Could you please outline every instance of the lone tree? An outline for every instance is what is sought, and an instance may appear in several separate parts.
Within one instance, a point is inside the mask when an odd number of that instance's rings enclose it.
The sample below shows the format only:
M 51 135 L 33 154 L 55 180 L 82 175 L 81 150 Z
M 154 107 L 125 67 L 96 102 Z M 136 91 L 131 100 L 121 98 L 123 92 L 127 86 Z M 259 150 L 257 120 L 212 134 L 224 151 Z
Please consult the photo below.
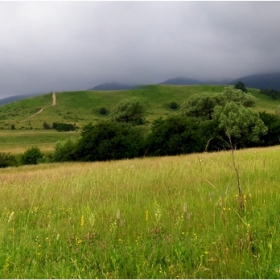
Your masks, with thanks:
M 129 100 L 124 100 L 119 103 L 112 113 L 112 117 L 111 120 L 115 122 L 122 123 L 124 123 L 134 125 L 140 125 L 144 124 L 145 120 L 144 115 L 144 107 L 137 99 L 133 98 Z
M 243 92 L 247 93 L 247 90 L 244 84 L 245 83 L 243 83 L 240 81 L 238 81 L 235 85 L 235 89 L 238 89 L 242 91 Z
M 245 141 L 258 142 L 261 135 L 265 135 L 267 132 L 267 127 L 265 126 L 258 113 L 254 111 L 250 108 L 246 108 L 233 102 L 228 102 L 224 107 L 220 106 L 216 106 L 214 110 L 213 119 L 219 123 L 219 128 L 223 129 L 227 138 L 224 142 L 231 151 L 233 168 L 236 174 L 240 211 L 244 206 L 244 199 L 243 192 L 241 187 L 239 171 L 235 159 L 234 152 L 236 148 L 238 142 Z

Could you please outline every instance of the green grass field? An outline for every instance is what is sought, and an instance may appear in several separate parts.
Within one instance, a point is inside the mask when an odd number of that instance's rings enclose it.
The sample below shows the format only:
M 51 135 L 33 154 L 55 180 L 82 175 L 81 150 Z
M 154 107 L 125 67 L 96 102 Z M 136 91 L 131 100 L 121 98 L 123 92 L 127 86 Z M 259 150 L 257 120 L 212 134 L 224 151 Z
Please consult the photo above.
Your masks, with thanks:
M 243 191 L 246 196 L 245 209 L 240 213 L 238 206 L 235 174 L 231 167 L 231 154 L 226 152 L 197 154 L 173 157 L 151 158 L 106 162 L 84 163 L 49 164 L 2 169 L 0 175 L 1 229 L 0 274 L 1 278 L 251 278 L 279 278 L 280 272 L 279 204 L 280 147 L 262 149 L 249 149 L 236 152 L 236 160 L 240 173 Z
M 0 152 L 10 152 L 13 154 L 21 154 L 25 152 L 29 148 L 32 146 L 36 146 L 40 148 L 44 152 L 49 152 L 54 150 L 55 144 L 59 141 L 66 140 L 70 138 L 77 139 L 80 135 L 80 133 L 75 131 L 67 132 L 58 132 L 54 130 L 0 130 Z

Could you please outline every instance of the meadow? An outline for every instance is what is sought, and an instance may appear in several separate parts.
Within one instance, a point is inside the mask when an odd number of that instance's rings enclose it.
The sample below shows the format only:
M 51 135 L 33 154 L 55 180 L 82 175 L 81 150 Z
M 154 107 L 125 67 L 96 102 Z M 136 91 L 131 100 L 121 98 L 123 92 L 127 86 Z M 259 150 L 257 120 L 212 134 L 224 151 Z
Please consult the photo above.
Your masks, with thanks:
M 58 132 L 54 130 L 0 130 L 0 143 L 1 151 L 6 153 L 10 152 L 15 155 L 23 154 L 29 147 L 36 146 L 45 153 L 53 152 L 56 142 L 66 140 L 70 138 L 75 139 L 79 138 L 80 133 L 76 131 L 62 132 Z
M 245 206 L 243 210 L 238 209 L 238 193 L 235 173 L 232 167 L 231 152 L 224 152 L 195 154 L 172 157 L 150 158 L 105 162 L 82 163 L 46 164 L 2 169 L 0 175 L 1 226 L 0 277 L 5 278 L 280 278 L 280 238 L 278 233 L 280 225 L 279 164 L 280 146 L 269 148 L 240 150 L 235 152 L 236 161 L 240 174 L 241 184 L 245 197 Z

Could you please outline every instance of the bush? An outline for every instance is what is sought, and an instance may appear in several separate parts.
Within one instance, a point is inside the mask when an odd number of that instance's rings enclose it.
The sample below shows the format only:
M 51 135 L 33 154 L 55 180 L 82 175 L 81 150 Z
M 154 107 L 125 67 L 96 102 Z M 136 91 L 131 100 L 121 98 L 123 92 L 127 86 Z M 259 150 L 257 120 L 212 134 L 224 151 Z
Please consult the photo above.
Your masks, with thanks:
M 265 125 L 268 129 L 267 134 L 261 136 L 260 138 L 260 142 L 261 146 L 268 146 L 279 145 L 280 143 L 280 118 L 277 116 L 276 115 L 264 112 L 260 112 L 262 113 L 259 113 L 261 119 L 264 123 Z
M 77 143 L 73 139 L 69 139 L 65 141 L 61 141 L 57 142 L 54 152 L 51 157 L 51 161 L 54 162 L 58 162 L 75 161 L 76 157 L 75 152 L 76 154 Z
M 11 166 L 17 166 L 18 164 L 18 163 L 15 157 L 11 155 L 9 154 L 11 153 L 6 153 L 0 152 L 0 168 L 3 168 Z
M 170 109 L 177 110 L 179 107 L 179 105 L 175 102 L 174 101 L 170 103 L 169 106 Z
M 238 89 L 245 93 L 247 93 L 247 89 L 244 84 L 245 83 L 243 83 L 240 81 L 238 81 L 235 85 L 235 89 Z
M 114 110 L 112 114 L 113 115 L 112 120 L 113 121 L 120 123 L 122 123 L 134 125 L 142 125 L 145 123 L 144 112 L 144 107 L 137 99 L 133 98 L 129 100 L 124 100 L 120 102 Z
M 44 122 L 43 124 L 43 128 L 46 129 L 51 129 L 51 127 L 48 123 Z
M 104 107 L 102 107 L 98 110 L 99 114 L 103 115 L 107 115 L 108 114 L 108 110 Z
M 60 132 L 63 131 L 73 131 L 79 128 L 75 125 L 66 123 L 60 123 L 54 122 L 52 126 L 52 128 Z
M 199 123 L 191 120 L 185 117 L 176 116 L 172 116 L 163 121 L 162 119 L 159 119 L 154 122 L 152 126 L 152 130 L 148 138 L 149 151 L 147 152 L 151 155 L 159 156 L 172 155 L 176 155 L 195 152 L 202 152 L 204 149 L 207 142 L 204 138 L 202 134 L 199 129 Z
M 120 124 L 106 121 L 107 122 L 101 122 L 94 126 L 91 124 L 86 125 L 83 129 L 81 134 L 81 138 L 77 145 L 77 159 L 85 161 L 103 161 L 115 159 L 131 158 L 139 156 L 144 141 L 143 140 L 142 134 L 139 129 L 133 128 L 128 127 Z
M 44 156 L 38 147 L 34 146 L 25 151 L 23 155 L 21 156 L 21 160 L 22 164 L 26 165 L 29 164 L 37 164 L 43 161 Z

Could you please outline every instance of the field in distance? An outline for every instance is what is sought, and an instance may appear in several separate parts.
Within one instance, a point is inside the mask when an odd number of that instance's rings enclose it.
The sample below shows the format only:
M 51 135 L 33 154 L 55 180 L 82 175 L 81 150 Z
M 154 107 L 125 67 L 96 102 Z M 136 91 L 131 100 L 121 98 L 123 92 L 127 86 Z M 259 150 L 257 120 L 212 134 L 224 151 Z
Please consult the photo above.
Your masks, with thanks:
M 7 151 L 10 149 L 19 153 L 34 144 L 47 151 L 53 148 L 57 140 L 63 140 L 70 136 L 77 137 L 78 133 L 63 133 L 52 130 L 43 130 L 43 123 L 46 122 L 51 126 L 54 122 L 61 122 L 74 124 L 81 128 L 90 122 L 96 123 L 102 120 L 106 120 L 110 119 L 110 113 L 118 103 L 125 99 L 137 98 L 144 106 L 147 123 L 143 128 L 148 130 L 152 121 L 160 117 L 165 118 L 172 115 L 178 114 L 179 110 L 170 109 L 169 105 L 172 101 L 180 105 L 187 101 L 190 96 L 205 92 L 213 93 L 222 92 L 226 86 L 220 85 L 200 85 L 184 86 L 162 85 L 151 85 L 129 90 L 111 91 L 90 91 L 62 92 L 56 93 L 56 105 L 45 109 L 41 113 L 30 117 L 40 109 L 52 105 L 52 94 L 50 93 L 0 106 L 0 139 L 1 151 Z M 273 100 L 267 96 L 260 94 L 258 89 L 253 89 L 249 88 L 248 92 L 258 98 L 257 106 L 254 108 L 259 111 L 266 111 L 273 114 L 280 103 L 278 100 Z M 102 115 L 98 112 L 101 107 L 104 107 L 110 112 L 106 115 Z M 10 130 L 13 124 L 16 130 Z

